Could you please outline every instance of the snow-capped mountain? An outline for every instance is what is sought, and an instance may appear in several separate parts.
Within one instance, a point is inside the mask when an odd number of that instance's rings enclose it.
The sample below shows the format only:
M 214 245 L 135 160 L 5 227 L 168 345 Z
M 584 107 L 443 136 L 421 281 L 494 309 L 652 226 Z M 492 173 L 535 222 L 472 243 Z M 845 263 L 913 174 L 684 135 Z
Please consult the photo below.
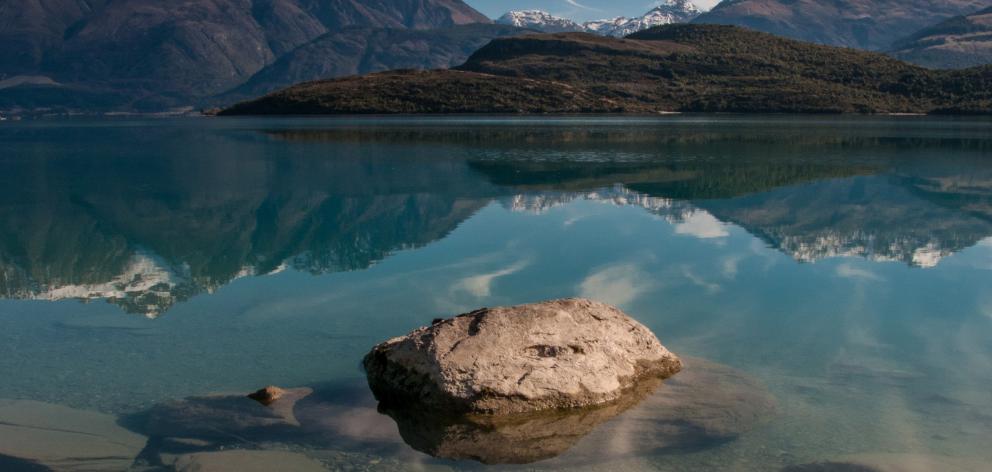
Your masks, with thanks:
M 586 27 L 568 19 L 555 16 L 540 10 L 525 10 L 521 11 L 510 11 L 495 21 L 499 24 L 505 24 L 523 28 L 527 28 L 549 33 L 587 31 Z
M 569 19 L 555 16 L 540 10 L 511 11 L 498 19 L 497 23 L 538 30 L 544 32 L 587 32 L 606 36 L 621 37 L 646 29 L 666 24 L 689 22 L 702 13 L 695 5 L 688 0 L 662 0 L 659 5 L 641 17 L 630 18 L 622 17 L 591 21 L 580 24 Z
M 693 4 L 687 0 L 664 0 L 661 4 L 641 17 L 626 19 L 621 17 L 610 21 L 613 26 L 600 30 L 594 31 L 600 34 L 617 37 L 624 37 L 630 34 L 657 26 L 676 23 L 686 23 L 703 13 Z

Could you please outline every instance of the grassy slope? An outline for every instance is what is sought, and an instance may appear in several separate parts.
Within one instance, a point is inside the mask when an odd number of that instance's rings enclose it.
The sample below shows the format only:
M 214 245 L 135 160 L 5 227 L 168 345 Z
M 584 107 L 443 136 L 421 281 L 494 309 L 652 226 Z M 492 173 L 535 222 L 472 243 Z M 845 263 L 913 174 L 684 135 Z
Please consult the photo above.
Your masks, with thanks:
M 226 110 L 226 114 L 399 113 L 472 113 L 503 112 L 542 113 L 597 112 L 651 113 L 662 111 L 859 113 L 989 113 L 992 108 L 992 67 L 950 71 L 929 70 L 874 53 L 805 43 L 729 26 L 703 25 L 668 25 L 617 39 L 574 33 L 531 35 L 493 40 L 455 71 L 395 72 L 302 84 Z

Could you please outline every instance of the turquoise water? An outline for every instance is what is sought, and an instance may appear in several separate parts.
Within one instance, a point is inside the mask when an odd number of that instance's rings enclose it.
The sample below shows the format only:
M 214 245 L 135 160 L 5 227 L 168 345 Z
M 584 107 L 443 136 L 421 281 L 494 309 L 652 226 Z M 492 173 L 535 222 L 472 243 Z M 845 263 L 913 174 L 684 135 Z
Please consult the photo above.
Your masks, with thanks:
M 406 445 L 362 389 L 361 357 L 375 344 L 441 318 L 483 307 L 581 295 L 616 304 L 653 330 L 668 349 L 734 369 L 764 390 L 775 406 L 722 440 L 588 460 L 586 452 L 607 448 L 595 431 L 559 457 L 529 464 L 530 468 L 775 470 L 808 462 L 857 460 L 916 464 L 926 470 L 936 462 L 974 471 L 992 457 L 992 255 L 992 121 L 964 119 L 685 116 L 666 118 L 206 119 L 19 122 L 0 126 L 0 398 L 110 414 L 132 431 L 155 436 L 129 420 L 170 401 L 220 392 L 249 392 L 269 384 L 317 389 L 312 405 L 339 405 L 322 413 L 339 419 L 357 411 L 352 427 L 377 429 L 375 434 L 293 435 L 264 430 L 249 440 L 224 440 L 224 449 L 284 449 L 312 457 L 328 468 L 470 468 L 479 463 L 431 457 Z M 148 447 L 134 467 L 178 468 Z M 0 442 L 0 455 L 54 462 L 26 456 Z M 193 448 L 206 451 L 220 449 L 220 442 Z

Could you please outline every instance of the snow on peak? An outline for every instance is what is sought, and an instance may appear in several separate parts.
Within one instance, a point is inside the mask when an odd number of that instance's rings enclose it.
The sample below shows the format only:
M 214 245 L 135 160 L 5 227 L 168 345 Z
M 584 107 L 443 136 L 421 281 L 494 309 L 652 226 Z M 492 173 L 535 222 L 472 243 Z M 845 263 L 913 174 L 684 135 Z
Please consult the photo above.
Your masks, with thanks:
M 591 21 L 580 24 L 569 19 L 556 16 L 541 10 L 533 10 L 511 11 L 499 18 L 497 23 L 532 29 L 548 33 L 559 32 L 587 32 L 606 36 L 621 37 L 646 29 L 662 25 L 676 23 L 686 23 L 703 13 L 690 0 L 662 0 L 655 3 L 656 7 L 641 17 L 632 18 L 620 17 Z
M 497 20 L 497 23 L 538 30 L 545 32 L 563 32 L 586 31 L 583 26 L 571 20 L 565 18 L 554 16 L 547 12 L 540 10 L 524 10 L 520 11 L 510 11 Z

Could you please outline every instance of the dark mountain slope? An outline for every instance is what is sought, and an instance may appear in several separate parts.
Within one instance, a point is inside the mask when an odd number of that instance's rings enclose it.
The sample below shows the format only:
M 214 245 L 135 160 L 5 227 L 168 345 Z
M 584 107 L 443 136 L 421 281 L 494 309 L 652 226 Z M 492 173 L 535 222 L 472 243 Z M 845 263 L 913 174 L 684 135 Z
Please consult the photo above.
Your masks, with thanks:
M 992 63 L 992 7 L 966 16 L 959 16 L 920 31 L 895 43 L 890 54 L 900 59 L 933 68 L 964 68 Z
M 0 0 L 0 68 L 0 77 L 33 72 L 38 70 L 46 53 L 61 44 L 66 30 L 71 26 L 94 12 L 102 8 L 105 0 Z
M 254 75 L 249 81 L 219 99 L 229 104 L 234 100 L 258 96 L 289 85 L 318 79 L 360 74 L 397 69 L 429 69 L 448 68 L 461 64 L 474 52 L 494 38 L 519 34 L 528 31 L 511 26 L 480 23 L 433 30 L 351 28 L 326 34 L 286 54 Z
M 959 71 L 932 71 L 875 53 L 811 44 L 728 26 L 704 25 L 667 25 L 617 40 L 580 33 L 546 34 L 497 39 L 481 49 L 456 71 L 390 73 L 302 84 L 228 109 L 227 114 L 284 113 L 412 113 L 507 112 L 552 113 L 601 112 L 652 113 L 663 111 L 857 113 L 923 113 L 952 112 L 989 113 L 992 108 L 992 67 Z
M 427 29 L 490 21 L 460 0 L 181 0 L 166 2 L 151 0 L 76 1 L 66 0 L 0 0 L 0 37 L 4 52 L 0 57 L 0 78 L 18 75 L 46 76 L 63 85 L 62 90 L 126 95 L 140 108 L 159 108 L 195 102 L 238 86 L 278 57 L 321 36 L 347 27 Z
M 925 27 L 954 16 L 971 13 L 992 4 L 987 0 L 745 0 L 726 0 L 696 19 L 694 23 L 731 24 L 802 40 L 824 44 L 876 50 L 888 48 L 893 42 Z

